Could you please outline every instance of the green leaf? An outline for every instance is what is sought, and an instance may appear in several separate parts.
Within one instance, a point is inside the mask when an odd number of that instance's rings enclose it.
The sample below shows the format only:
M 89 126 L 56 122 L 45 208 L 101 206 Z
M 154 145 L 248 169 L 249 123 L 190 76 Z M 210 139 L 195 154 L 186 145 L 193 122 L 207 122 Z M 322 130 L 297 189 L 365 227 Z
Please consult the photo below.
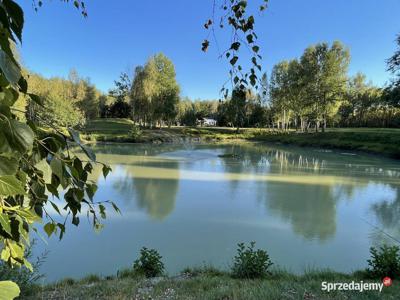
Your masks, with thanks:
M 28 93 L 28 95 L 32 101 L 39 105 L 39 106 L 43 106 L 43 102 L 42 98 L 34 94 L 30 93 Z
M 23 184 L 14 176 L 8 175 L 4 175 L 6 176 L 0 176 L 0 195 L 5 196 L 25 195 L 25 192 Z
M 0 156 L 0 176 L 3 175 L 13 175 L 17 172 L 18 166 L 18 161 L 12 158 L 4 157 L 5 156 Z
M 44 230 L 48 236 L 49 237 L 54 233 L 56 229 L 56 225 L 54 223 L 50 222 L 48 223 L 44 226 Z
M 254 52 L 258 53 L 260 48 L 258 47 L 260 46 L 253 46 L 252 49 Z
M 79 132 L 78 132 L 71 128 L 68 128 L 68 132 L 69 132 L 72 139 L 74 141 L 78 144 L 80 145 L 81 144 L 80 135 L 79 137 Z
M 86 155 L 91 161 L 96 162 L 96 156 L 94 152 L 89 148 L 83 145 L 80 145 L 82 150 L 83 150 Z
M 11 255 L 10 250 L 8 247 L 4 247 L 1 252 L 0 255 L 0 259 L 4 261 L 8 261 L 9 260 Z
M 250 34 L 246 36 L 247 42 L 250 44 L 254 42 L 253 37 L 253 36 L 254 35 Z
M 104 205 L 100 204 L 99 203 L 99 208 L 101 217 L 104 219 L 106 218 L 106 209 Z
M 57 226 L 60 230 L 60 234 L 59 239 L 61 240 L 63 237 L 65 233 L 65 228 L 64 224 L 60 223 L 57 223 Z
M 13 32 L 19 40 L 20 41 L 22 41 L 22 33 L 24 22 L 24 16 L 23 11 L 19 5 L 13 1 L 9 0 L 3 0 L 3 3 L 11 20 L 10 26 Z
M 61 183 L 63 180 L 64 174 L 63 170 L 63 166 L 62 161 L 55 157 L 54 156 L 50 163 L 50 166 L 53 173 L 57 176 Z
M 8 54 L 1 49 L 0 50 L 0 68 L 8 81 L 9 81 L 11 85 L 16 86 L 21 76 L 20 70 L 19 66 L 14 63 L 11 58 L 7 55 Z
M 33 272 L 33 267 L 31 263 L 26 259 L 24 257 L 23 261 L 23 265 L 31 272 Z
M 72 224 L 76 226 L 80 225 L 79 224 L 79 220 L 80 222 L 79 217 L 75 216 L 73 216 L 72 220 Z
M 20 294 L 20 290 L 17 284 L 11 281 L 0 281 L 0 300 L 10 300 L 15 298 L 19 296 Z
M 113 202 L 111 202 L 111 204 L 113 208 L 117 213 L 121 214 L 121 212 L 117 205 Z
M 46 187 L 49 192 L 54 196 L 58 198 L 59 198 L 59 195 L 57 187 L 56 187 L 52 184 L 46 184 Z
M 68 130 L 73 141 L 74 141 L 78 144 L 89 159 L 94 162 L 96 161 L 96 156 L 93 151 L 89 148 L 83 145 L 80 139 L 79 133 L 73 129 L 72 128 L 68 128 Z
M 105 179 L 108 175 L 111 170 L 112 172 L 112 170 L 109 166 L 105 165 L 104 165 L 102 169 L 102 172 Z
M 9 144 L 17 151 L 23 154 L 32 149 L 33 146 L 34 134 L 31 128 L 27 124 L 11 119 L 8 123 L 8 127 L 4 132 Z
M 10 89 L 5 89 L 1 92 L 0 93 L 0 103 L 7 106 L 11 106 L 15 104 L 16 98 Z
M 49 201 L 55 211 L 60 215 L 61 215 L 61 213 L 58 207 L 54 202 L 50 201 Z
M 235 42 L 231 44 L 231 49 L 237 51 L 239 50 L 241 43 L 239 42 Z
M 230 61 L 230 63 L 232 66 L 235 65 L 239 58 L 237 57 L 239 56 L 234 56 Z
M 10 242 L 9 241 L 8 246 L 10 249 L 11 253 L 11 257 L 14 258 L 20 258 L 22 259 L 24 255 L 24 251 L 23 247 L 15 242 Z
M 18 214 L 25 219 L 23 220 L 29 224 L 33 224 L 35 222 L 41 222 L 41 217 L 40 217 L 32 210 L 28 208 L 26 208 L 18 210 Z
M 10 222 L 9 217 L 7 214 L 0 214 L 0 224 L 3 230 L 10 235 L 12 235 L 11 230 Z
M 98 188 L 96 184 L 87 184 L 86 190 L 87 196 L 88 194 L 89 199 L 93 201 L 93 198 Z

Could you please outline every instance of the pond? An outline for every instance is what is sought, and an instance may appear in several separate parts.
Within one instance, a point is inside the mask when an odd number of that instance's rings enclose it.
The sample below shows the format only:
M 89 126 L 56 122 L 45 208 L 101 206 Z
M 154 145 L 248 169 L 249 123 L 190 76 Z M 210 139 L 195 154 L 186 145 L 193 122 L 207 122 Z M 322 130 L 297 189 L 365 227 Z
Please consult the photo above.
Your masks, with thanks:
M 257 246 L 268 251 L 275 265 L 293 272 L 300 273 L 308 269 L 330 268 L 337 271 L 349 272 L 366 267 L 370 245 L 379 245 L 384 242 L 391 243 L 400 238 L 400 165 L 398 161 L 368 155 L 324 150 L 242 143 L 244 144 L 180 145 L 131 145 L 114 144 L 93 146 L 99 161 L 109 163 L 114 170 L 105 181 L 102 177 L 101 170 L 95 170 L 92 179 L 97 181 L 99 187 L 96 197 L 97 201 L 112 199 L 123 211 L 122 217 L 109 209 L 104 229 L 98 234 L 94 232 L 86 218 L 82 218 L 79 228 L 69 225 L 65 236 L 61 242 L 53 235 L 46 244 L 40 240 L 35 247 L 35 254 L 49 251 L 46 260 L 41 269 L 49 282 L 66 277 L 80 278 L 90 273 L 106 275 L 115 274 L 118 269 L 130 267 L 143 246 L 157 249 L 163 257 L 167 272 L 172 275 L 189 266 L 213 265 L 227 270 L 235 253 L 237 243 L 255 241 Z

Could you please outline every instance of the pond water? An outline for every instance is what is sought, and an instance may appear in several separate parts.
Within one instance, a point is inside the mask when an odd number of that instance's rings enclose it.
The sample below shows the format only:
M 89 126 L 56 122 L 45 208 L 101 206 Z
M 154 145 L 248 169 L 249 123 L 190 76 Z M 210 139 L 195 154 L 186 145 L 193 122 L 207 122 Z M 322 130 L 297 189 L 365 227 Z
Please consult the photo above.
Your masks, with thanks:
M 213 265 L 227 269 L 236 251 L 236 243 L 256 241 L 258 247 L 267 249 L 274 263 L 287 270 L 300 273 L 308 269 L 321 268 L 330 268 L 338 271 L 349 272 L 365 267 L 370 245 L 379 245 L 384 242 L 391 243 L 400 238 L 400 162 L 373 156 L 332 151 L 244 143 L 224 145 L 123 145 L 119 144 L 94 146 L 99 161 L 109 163 L 114 170 L 105 181 L 100 170 L 95 170 L 93 178 L 99 184 L 96 201 L 112 199 L 123 211 L 122 217 L 109 209 L 105 228 L 97 235 L 83 217 L 79 228 L 68 226 L 66 235 L 60 243 L 56 236 L 49 239 L 47 244 L 39 240 L 34 253 L 49 252 L 41 269 L 46 275 L 46 281 L 52 281 L 67 277 L 79 278 L 91 273 L 106 275 L 115 274 L 119 269 L 131 266 L 141 247 L 145 246 L 157 249 L 163 257 L 168 274 L 174 274 L 189 266 Z

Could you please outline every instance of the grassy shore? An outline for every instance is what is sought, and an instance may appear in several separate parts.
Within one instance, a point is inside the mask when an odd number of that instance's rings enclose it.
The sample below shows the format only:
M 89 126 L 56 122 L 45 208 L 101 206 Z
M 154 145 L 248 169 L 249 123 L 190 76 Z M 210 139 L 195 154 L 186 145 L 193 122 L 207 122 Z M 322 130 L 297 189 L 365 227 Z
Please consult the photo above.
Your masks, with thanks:
M 330 129 L 323 133 L 300 133 L 293 131 L 285 132 L 269 129 L 245 128 L 238 133 L 232 128 L 208 127 L 176 127 L 157 129 L 142 129 L 140 136 L 135 137 L 131 136 L 130 131 L 133 125 L 132 121 L 125 119 L 100 119 L 89 122 L 83 130 L 83 139 L 90 142 L 116 142 L 149 143 L 177 142 L 188 138 L 196 140 L 209 141 L 221 141 L 240 140 L 261 141 L 269 143 L 291 144 L 301 146 L 349 150 L 352 151 L 360 151 L 387 156 L 394 158 L 400 158 L 400 129 L 372 128 L 360 128 Z
M 383 287 L 382 293 L 375 291 L 333 291 L 329 292 L 321 290 L 322 281 L 331 282 L 369 282 L 378 283 L 380 280 L 367 280 L 362 272 L 348 275 L 329 271 L 318 271 L 308 272 L 302 275 L 295 275 L 282 271 L 275 271 L 267 279 L 245 280 L 233 279 L 229 274 L 210 268 L 203 269 L 186 270 L 180 275 L 173 277 L 160 277 L 149 279 L 137 277 L 127 272 L 122 273 L 117 277 L 109 277 L 105 279 L 95 275 L 89 276 L 79 281 L 68 279 L 41 288 L 29 298 L 34 299 L 158 299 L 183 299 L 197 299 L 201 300 L 212 299 L 218 300 L 285 299 L 399 299 L 400 293 L 400 285 L 398 281 L 394 281 L 391 287 Z

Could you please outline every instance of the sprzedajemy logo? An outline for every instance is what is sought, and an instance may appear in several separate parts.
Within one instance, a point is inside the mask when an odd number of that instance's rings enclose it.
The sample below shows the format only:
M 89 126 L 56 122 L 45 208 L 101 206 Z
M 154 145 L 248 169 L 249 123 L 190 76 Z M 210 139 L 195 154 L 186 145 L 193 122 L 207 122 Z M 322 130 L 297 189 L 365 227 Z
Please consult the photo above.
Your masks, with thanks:
M 329 292 L 334 291 L 357 291 L 361 292 L 368 291 L 377 291 L 382 292 L 383 286 L 388 287 L 392 285 L 392 280 L 390 277 L 387 277 L 383 278 L 382 283 L 366 282 L 361 281 L 357 282 L 356 281 L 348 282 L 327 282 L 325 281 L 321 283 L 321 290 Z

